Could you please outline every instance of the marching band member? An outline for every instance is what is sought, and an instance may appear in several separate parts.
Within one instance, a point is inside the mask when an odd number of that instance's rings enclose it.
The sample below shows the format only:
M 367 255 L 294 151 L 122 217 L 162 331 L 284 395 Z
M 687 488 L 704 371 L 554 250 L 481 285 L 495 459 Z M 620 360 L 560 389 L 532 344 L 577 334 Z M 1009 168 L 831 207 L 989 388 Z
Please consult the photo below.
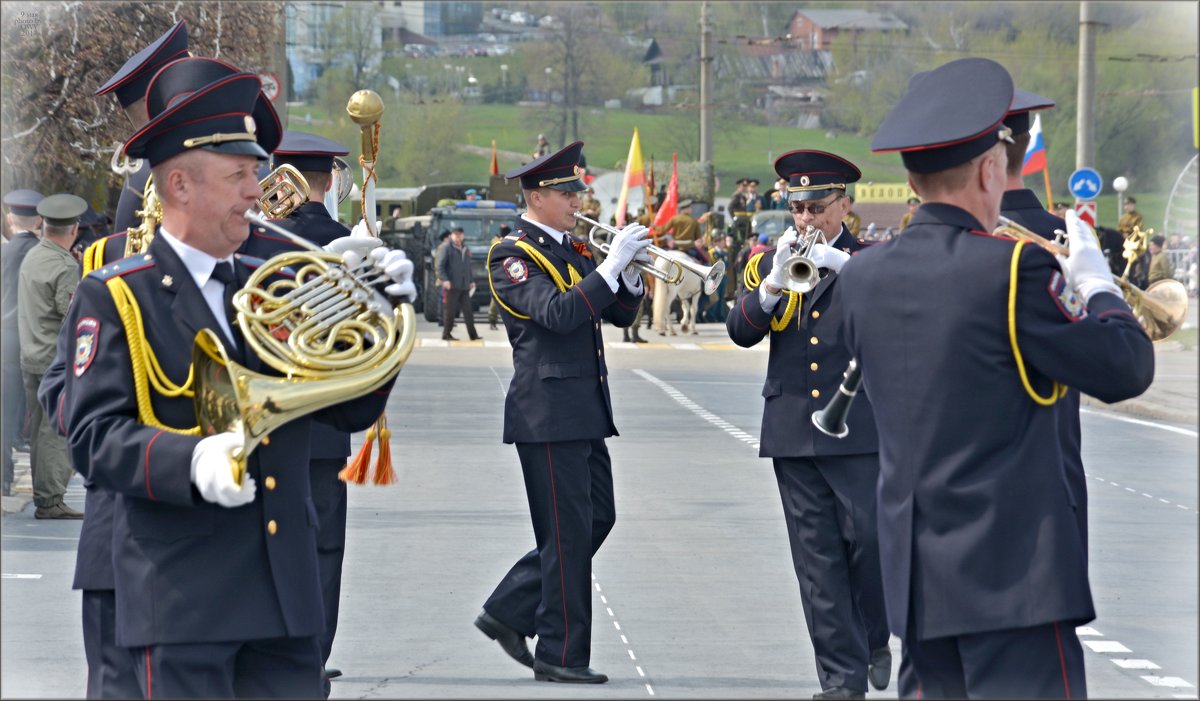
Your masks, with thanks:
M 1074 628 L 1095 618 L 1081 534 L 1064 471 L 1058 414 L 1052 406 L 1069 385 L 1108 402 L 1138 395 L 1151 383 L 1154 361 L 1152 344 L 1122 298 L 1090 230 L 1069 213 L 1070 256 L 1060 261 L 1041 248 L 992 233 L 1000 214 L 1010 129 L 1003 123 L 1013 101 L 1013 82 L 1004 67 L 985 58 L 955 60 L 913 80 L 872 141 L 874 152 L 900 152 L 912 186 L 923 202 L 902 236 L 859 252 L 842 270 L 839 281 L 847 345 L 862 367 L 863 386 L 874 406 L 881 453 L 878 511 L 880 551 L 889 628 L 901 638 L 916 675 L 917 695 L 929 698 L 1057 698 L 1086 696 L 1082 650 Z
M 324 627 L 317 561 L 316 526 L 308 479 L 295 477 L 287 468 L 309 462 L 309 416 L 284 424 L 248 457 L 245 483 L 234 482 L 229 455 L 243 443 L 240 432 L 200 436 L 190 387 L 193 338 L 203 328 L 220 335 L 233 356 L 256 372 L 275 373 L 242 347 L 228 300 L 261 261 L 234 254 L 251 233 L 243 216 L 260 194 L 256 166 L 278 142 L 281 129 L 254 73 L 236 73 L 205 83 L 213 68 L 204 60 L 183 59 L 164 68 L 148 87 L 147 102 L 154 117 L 125 144 L 125 155 L 148 159 L 163 206 L 163 221 L 146 253 L 104 267 L 82 281 L 65 330 L 74 340 L 62 411 L 75 468 L 98 487 L 118 493 L 113 511 L 113 564 L 116 595 L 116 644 L 132 648 L 141 693 L 145 696 L 229 698 L 247 696 L 320 698 L 324 694 L 318 636 Z M 377 391 L 315 413 L 312 417 L 348 430 L 364 430 L 382 412 L 391 383 Z
M 513 233 L 491 247 L 488 258 L 489 283 L 500 307 L 513 350 L 514 374 L 505 401 L 504 442 L 517 444 L 537 545 L 511 568 L 485 603 L 475 625 L 518 662 L 533 668 L 535 680 L 578 683 L 604 683 L 608 677 L 591 669 L 591 559 L 615 523 L 611 462 L 604 438 L 616 435 L 601 330 L 602 319 L 624 328 L 631 324 L 644 292 L 638 271 L 625 269 L 633 260 L 649 261 L 647 227 L 631 223 L 613 238 L 607 259 L 595 266 L 585 244 L 570 237 L 584 187 L 577 168 L 583 142 L 577 142 L 507 173 L 506 179 L 519 178 L 528 208 Z M 536 654 L 531 655 L 524 638 L 538 636 Z
M 890 679 L 891 661 L 880 576 L 874 488 L 879 472 L 878 444 L 870 402 L 863 396 L 852 408 L 849 437 L 842 440 L 822 434 L 805 418 L 823 406 L 837 389 L 850 356 L 841 338 L 841 305 L 836 288 L 839 271 L 852 254 L 864 248 L 842 223 L 849 209 L 847 185 L 861 179 L 859 168 L 839 156 L 821 151 L 801 150 L 784 154 L 774 163 L 777 174 L 788 181 L 786 192 L 795 227 L 782 235 L 776 248 L 751 256 L 745 275 L 746 291 L 736 302 L 726 321 L 730 338 L 741 347 L 752 347 L 770 335 L 770 357 L 765 385 L 760 457 L 771 457 L 780 493 L 793 561 L 822 690 L 814 698 L 864 698 L 869 680 L 875 689 L 885 689 Z M 829 244 L 816 242 L 806 254 L 822 277 L 810 291 L 802 294 L 787 289 L 786 263 L 796 250 L 798 233 L 810 226 L 823 233 Z

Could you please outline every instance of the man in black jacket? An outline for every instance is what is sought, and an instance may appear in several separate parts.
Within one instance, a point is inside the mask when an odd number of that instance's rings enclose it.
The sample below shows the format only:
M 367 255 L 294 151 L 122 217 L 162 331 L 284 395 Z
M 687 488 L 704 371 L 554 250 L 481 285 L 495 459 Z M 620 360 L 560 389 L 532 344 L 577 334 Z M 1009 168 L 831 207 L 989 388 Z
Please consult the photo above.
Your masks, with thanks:
M 437 274 L 440 280 L 444 295 L 443 310 L 443 340 L 456 340 L 451 334 L 455 318 L 461 306 L 470 341 L 480 339 L 474 327 L 473 311 L 471 298 L 475 289 L 471 268 L 471 251 L 464 243 L 465 233 L 461 226 L 455 226 L 450 232 L 448 239 L 442 243 L 436 256 Z

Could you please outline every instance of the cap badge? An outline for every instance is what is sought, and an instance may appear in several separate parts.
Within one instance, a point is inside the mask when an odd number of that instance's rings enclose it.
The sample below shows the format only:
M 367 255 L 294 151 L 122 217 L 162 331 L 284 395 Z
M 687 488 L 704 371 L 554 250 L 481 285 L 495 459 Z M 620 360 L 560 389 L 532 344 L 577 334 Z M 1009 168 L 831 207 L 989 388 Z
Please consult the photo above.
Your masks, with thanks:
M 810 179 L 808 175 L 803 175 L 800 179 L 800 186 L 808 186 L 810 183 Z
M 245 130 L 251 134 L 256 134 L 256 125 L 255 121 L 253 117 L 249 115 L 245 115 L 244 118 Z

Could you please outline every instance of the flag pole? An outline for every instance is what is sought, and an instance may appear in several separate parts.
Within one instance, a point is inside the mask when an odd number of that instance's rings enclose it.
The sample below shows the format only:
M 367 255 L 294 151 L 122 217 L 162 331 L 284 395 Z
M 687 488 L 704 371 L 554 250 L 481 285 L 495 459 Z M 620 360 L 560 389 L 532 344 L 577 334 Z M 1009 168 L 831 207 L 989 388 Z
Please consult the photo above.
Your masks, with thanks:
M 1054 211 L 1054 207 L 1051 189 L 1051 181 L 1049 175 L 1048 162 L 1047 167 L 1043 169 L 1045 187 L 1046 189 L 1046 209 L 1052 212 Z

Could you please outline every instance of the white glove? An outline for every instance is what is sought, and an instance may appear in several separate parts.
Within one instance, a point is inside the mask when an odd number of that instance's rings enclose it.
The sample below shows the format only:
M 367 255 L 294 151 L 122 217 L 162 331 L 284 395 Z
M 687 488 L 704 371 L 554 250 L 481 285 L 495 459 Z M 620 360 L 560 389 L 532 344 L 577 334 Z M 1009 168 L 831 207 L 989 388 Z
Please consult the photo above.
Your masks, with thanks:
M 414 266 L 403 250 L 390 250 L 381 246 L 373 250 L 371 255 L 375 262 L 376 268 L 392 280 L 384 289 L 392 297 L 405 297 L 410 303 L 416 299 L 417 293 L 416 288 L 412 280 Z
M 818 269 L 828 269 L 839 273 L 845 263 L 851 258 L 849 254 L 826 244 L 816 243 L 812 247 L 808 255 Z
M 366 221 L 360 218 L 360 222 L 353 227 L 351 231 L 351 236 L 362 238 L 373 238 L 372 232 L 367 229 Z M 383 225 L 378 219 L 375 223 L 374 233 L 379 233 Z
M 348 251 L 355 251 L 360 257 L 364 257 L 372 250 L 382 245 L 383 242 L 379 239 L 367 236 L 359 236 L 351 235 L 335 239 L 323 247 L 325 251 L 336 254 L 343 254 Z
M 250 503 L 255 500 L 256 486 L 254 479 L 247 474 L 240 486 L 234 482 L 232 471 L 232 456 L 234 449 L 244 449 L 244 438 L 241 433 L 229 431 L 203 438 L 194 448 L 191 463 L 191 480 L 205 500 L 229 508 L 235 508 Z
M 608 278 L 615 281 L 620 273 L 632 262 L 639 252 L 644 251 L 653 241 L 646 237 L 650 229 L 637 223 L 632 223 L 623 228 L 610 243 L 610 247 L 606 260 L 597 267 Z
M 1099 246 L 1098 239 L 1086 222 L 1082 221 L 1074 210 L 1068 209 L 1064 216 L 1068 236 L 1069 256 L 1065 258 L 1059 257 L 1063 272 L 1069 285 L 1086 304 L 1096 293 L 1107 292 L 1121 296 L 1120 290 L 1113 280 L 1109 266 Z
M 794 227 L 789 227 L 777 240 L 771 271 L 760 286 L 761 294 L 778 299 L 781 290 L 786 287 L 785 263 L 794 253 L 794 249 L 799 237 L 798 233 Z M 772 294 L 767 291 L 767 285 L 778 291 Z M 763 299 L 764 305 L 770 300 Z

